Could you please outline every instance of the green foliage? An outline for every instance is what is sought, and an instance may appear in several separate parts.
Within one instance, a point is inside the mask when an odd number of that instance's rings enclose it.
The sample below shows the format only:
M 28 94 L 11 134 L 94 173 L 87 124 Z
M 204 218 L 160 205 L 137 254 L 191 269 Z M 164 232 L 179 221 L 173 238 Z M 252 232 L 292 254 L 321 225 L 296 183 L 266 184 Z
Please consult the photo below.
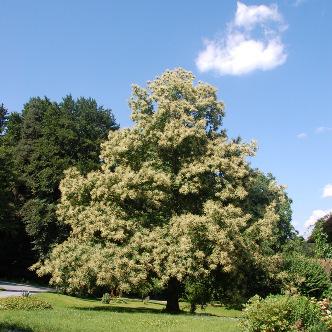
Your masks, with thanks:
M 298 292 L 299 294 L 320 299 L 324 297 L 331 297 L 332 293 L 332 286 L 330 278 L 327 274 L 324 269 L 319 262 L 315 259 L 309 258 L 299 255 L 290 255 L 285 257 L 284 264 L 284 268 L 287 273 L 285 288 L 286 291 L 294 292 Z
M 278 223 L 278 227 L 275 228 L 276 235 L 278 239 L 276 243 L 277 248 L 274 249 L 280 250 L 282 246 L 290 240 L 295 238 L 296 232 L 291 222 L 292 220 L 292 213 L 291 206 L 292 200 L 290 199 L 282 186 L 276 186 L 276 178 L 270 173 L 266 175 L 257 169 L 251 170 L 250 176 L 246 185 L 248 193 L 245 205 L 246 205 L 246 210 L 252 214 L 256 218 L 261 218 L 263 215 L 265 210 L 265 206 L 275 201 L 276 207 L 276 211 L 279 217 Z
M 0 136 L 2 136 L 3 135 L 6 128 L 6 124 L 8 117 L 8 111 L 4 105 L 5 104 L 1 104 L 0 107 Z
M 64 170 L 69 167 L 75 165 L 84 173 L 96 168 L 99 164 L 100 143 L 106 138 L 109 130 L 118 128 L 110 110 L 99 107 L 93 99 L 80 98 L 75 101 L 71 96 L 67 96 L 58 104 L 46 98 L 33 98 L 25 105 L 21 116 L 22 122 L 20 128 L 20 138 L 17 143 L 16 156 L 16 163 L 22 173 L 22 177 L 29 194 L 39 198 L 52 200 L 58 198 L 58 185 Z M 10 135 L 11 128 L 9 119 L 8 135 Z
M 15 200 L 14 191 L 16 176 L 14 169 L 14 166 L 11 153 L 6 148 L 4 135 L 8 119 L 7 110 L 2 104 L 0 107 L 0 174 L 0 233 L 4 236 L 14 234 L 17 230 L 17 226 L 18 226 L 15 222 Z
M 214 293 L 213 297 L 228 306 L 238 308 L 250 298 L 256 294 L 264 297 L 271 293 L 276 294 L 280 292 L 282 284 L 280 273 L 281 257 L 276 257 L 270 266 L 263 264 L 257 264 L 245 251 L 238 254 L 246 258 L 241 260 L 241 265 L 236 271 L 232 271 L 225 273 L 213 273 L 211 276 L 214 286 Z M 256 220 L 263 217 L 267 205 L 275 203 L 275 212 L 278 216 L 277 226 L 273 228 L 273 234 L 270 238 L 274 238 L 273 244 L 266 242 L 261 244 L 264 248 L 267 255 L 272 255 L 281 251 L 281 249 L 297 239 L 296 233 L 291 223 L 291 201 L 285 191 L 285 188 L 277 185 L 274 177 L 270 174 L 267 175 L 256 169 L 250 170 L 245 186 L 248 193 L 243 204 L 243 208 L 252 215 L 252 220 Z M 277 267 L 272 271 L 272 266 Z
M 7 118 L 5 134 L 3 140 L 6 152 L 10 154 L 8 160 L 11 164 L 11 169 L 16 173 L 15 188 L 6 187 L 12 192 L 16 192 L 18 199 L 16 203 L 17 214 L 24 223 L 26 231 L 30 238 L 39 257 L 45 256 L 53 244 L 63 241 L 68 233 L 68 227 L 58 223 L 55 212 L 55 207 L 60 196 L 59 187 L 60 181 L 63 177 L 64 170 L 71 166 L 75 166 L 85 173 L 97 168 L 100 163 L 99 155 L 101 142 L 107 137 L 109 131 L 118 128 L 111 111 L 97 105 L 96 101 L 92 99 L 80 98 L 75 100 L 70 96 L 66 96 L 61 103 L 52 102 L 47 98 L 31 98 L 29 102 L 25 104 L 22 114 L 14 113 Z
M 327 234 L 327 241 L 328 243 L 332 243 L 332 213 L 328 213 L 323 217 L 318 220 L 315 224 L 312 231 L 311 235 L 309 238 L 309 242 L 315 242 L 314 239 L 317 231 L 321 232 L 322 231 Z
M 111 300 L 111 297 L 109 293 L 104 293 L 101 299 L 101 302 L 104 304 L 109 304 Z
M 324 299 L 319 301 L 317 301 L 317 303 L 319 306 L 323 317 L 322 318 L 322 319 L 327 326 L 328 326 L 330 331 L 332 331 L 332 312 L 331 299 L 326 299 L 328 298 Z
M 28 296 L 22 296 L 20 297 L 9 297 L 0 299 L 0 310 L 33 310 L 52 309 L 52 305 L 46 301 L 42 299 L 36 297 Z
M 265 297 L 270 294 L 280 294 L 282 283 L 279 257 L 277 261 L 272 261 L 272 265 L 271 269 L 263 265 L 257 265 L 248 257 L 247 261 L 243 262 L 238 270 L 227 273 L 216 273 L 211 276 L 212 287 L 213 291 L 213 299 L 219 301 L 224 305 L 230 308 L 242 309 L 243 305 L 250 298 L 256 294 L 262 297 Z M 270 273 L 271 270 L 275 272 Z
M 29 291 L 24 291 L 26 290 L 22 291 L 22 292 L 21 296 L 24 297 L 30 297 L 31 295 Z
M 165 287 L 164 286 L 160 281 L 160 279 L 151 277 L 146 283 L 138 285 L 137 289 L 133 289 L 133 293 L 135 294 L 137 293 L 142 299 L 151 296 L 157 296 L 157 297 L 165 291 Z
M 314 242 L 314 249 L 315 257 L 318 258 L 327 259 L 331 259 L 332 257 L 332 246 L 329 242 L 328 239 L 328 235 L 324 229 L 324 225 L 325 219 L 318 220 L 311 236 L 311 240 L 315 241 Z
M 298 255 L 306 257 L 314 257 L 314 253 L 312 243 L 308 243 L 302 236 L 295 236 L 294 238 L 287 241 L 283 247 L 283 255 L 287 257 L 287 256 Z
M 196 311 L 198 304 L 201 308 L 202 309 L 206 307 L 206 306 L 212 298 L 212 293 L 211 284 L 206 280 L 188 280 L 185 285 L 185 296 L 186 300 L 190 303 L 190 312 L 193 313 Z
M 24 228 L 24 226 L 19 217 L 20 195 L 17 190 L 18 178 L 18 174 L 15 167 L 13 152 L 7 145 L 7 132 L 8 118 L 7 111 L 1 104 L 0 109 L 0 166 L 0 243 L 0 276 L 17 276 L 17 270 L 23 275 L 22 270 L 26 269 L 31 264 L 30 246 Z
M 26 231 L 33 240 L 34 248 L 38 250 L 39 253 L 47 253 L 50 249 L 50 245 L 54 243 L 62 242 L 68 233 L 68 227 L 62 223 L 59 223 L 56 217 L 56 203 L 48 203 L 47 200 L 35 198 L 27 201 L 22 207 L 20 211 L 22 217 L 22 221 L 24 222 Z
M 317 303 L 303 296 L 285 296 L 278 295 L 274 296 L 268 296 L 265 300 L 257 296 L 254 297 L 246 304 L 243 324 L 244 330 L 250 332 L 259 332 L 263 331 L 267 332 L 272 331 L 284 332 L 307 331 L 329 331 L 327 326 L 323 321 L 321 311 Z
M 1 142 L 1 137 L 0 139 L 0 198 L 0 233 L 9 235 L 15 233 L 17 230 L 18 225 L 15 222 L 15 198 L 13 190 L 15 185 L 15 174 L 13 168 L 14 168 L 12 163 L 11 156 Z

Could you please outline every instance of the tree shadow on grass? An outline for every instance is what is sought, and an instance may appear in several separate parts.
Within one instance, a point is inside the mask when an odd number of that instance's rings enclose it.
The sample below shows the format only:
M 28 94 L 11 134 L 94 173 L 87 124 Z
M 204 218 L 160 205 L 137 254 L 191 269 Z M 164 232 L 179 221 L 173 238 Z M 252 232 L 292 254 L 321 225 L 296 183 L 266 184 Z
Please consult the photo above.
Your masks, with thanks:
M 73 307 L 73 309 L 85 311 L 95 311 L 106 312 L 127 313 L 141 313 L 156 314 L 160 314 L 169 315 L 170 313 L 165 311 L 163 307 L 159 309 L 159 308 L 136 307 L 130 307 L 118 305 L 114 305 L 106 306 L 82 307 Z M 220 316 L 210 313 L 198 313 L 192 314 L 187 311 L 181 311 L 177 314 L 183 315 L 198 316 L 214 317 L 218 317 Z
M 84 307 L 72 307 L 77 310 L 88 311 L 96 311 L 107 312 L 128 313 L 148 313 L 159 314 L 164 313 L 162 309 L 153 308 L 139 307 L 126 307 L 118 305 L 112 305 L 108 306 L 104 306 Z
M 33 329 L 19 325 L 19 324 L 12 323 L 0 322 L 0 332 L 33 332 Z

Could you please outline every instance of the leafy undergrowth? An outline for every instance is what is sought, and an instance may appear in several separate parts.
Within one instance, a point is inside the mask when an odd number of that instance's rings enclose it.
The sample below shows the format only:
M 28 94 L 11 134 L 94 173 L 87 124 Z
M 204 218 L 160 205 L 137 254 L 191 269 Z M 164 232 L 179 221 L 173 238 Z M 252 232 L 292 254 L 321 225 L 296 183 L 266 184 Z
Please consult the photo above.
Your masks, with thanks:
M 103 304 L 99 301 L 90 299 L 82 299 L 58 294 L 44 293 L 33 297 L 49 302 L 52 306 L 54 310 L 37 310 L 33 312 L 25 310 L 6 310 L 0 311 L 0 331 L 59 332 L 80 331 L 84 332 L 91 331 L 115 331 L 144 331 L 148 332 L 161 331 L 183 332 L 190 331 L 226 331 L 232 332 L 239 331 L 239 319 L 241 312 L 234 310 L 228 310 L 222 307 L 215 307 L 209 306 L 203 311 L 198 311 L 196 315 L 191 315 L 187 312 L 177 315 L 170 315 L 163 312 L 164 306 L 163 302 L 155 301 L 151 301 L 147 303 L 137 300 L 127 300 L 121 303 Z M 188 304 L 182 303 L 182 308 L 186 308 Z M 12 328 L 6 328 L 7 325 Z
M 319 332 L 323 332 L 332 331 L 330 326 L 331 322 L 330 314 L 330 301 L 320 301 L 319 304 L 313 299 L 297 295 L 292 296 L 286 295 L 271 295 L 264 299 L 256 295 L 250 299 L 245 309 L 245 319 L 243 323 L 245 330 L 250 332 L 257 331 L 267 331 L 290 332 L 302 331 Z

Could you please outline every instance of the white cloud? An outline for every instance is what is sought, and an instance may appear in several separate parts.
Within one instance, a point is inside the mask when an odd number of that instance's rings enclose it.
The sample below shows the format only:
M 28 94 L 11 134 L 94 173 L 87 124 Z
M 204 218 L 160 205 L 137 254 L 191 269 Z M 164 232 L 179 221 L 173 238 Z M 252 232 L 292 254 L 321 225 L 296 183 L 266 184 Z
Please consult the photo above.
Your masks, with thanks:
M 248 6 L 238 1 L 235 17 L 228 27 L 226 35 L 223 39 L 209 40 L 205 40 L 205 47 L 198 55 L 196 62 L 198 69 L 203 72 L 212 70 L 222 75 L 242 75 L 257 70 L 269 70 L 283 64 L 287 58 L 284 45 L 281 40 L 281 32 L 285 29 L 285 25 L 276 5 L 272 5 Z M 255 36 L 255 27 L 259 27 L 260 36 Z M 274 22 L 277 27 L 272 27 Z
M 304 226 L 306 227 L 304 228 L 309 228 L 313 226 L 317 221 L 329 213 L 331 213 L 332 211 L 332 209 L 328 210 L 314 210 L 311 215 L 305 222 Z
M 258 5 L 248 6 L 238 1 L 237 5 L 237 9 L 234 21 L 234 24 L 239 27 L 244 27 L 248 29 L 253 27 L 258 24 L 270 21 L 274 21 L 281 22 L 282 18 L 280 14 L 276 5 L 267 6 L 265 5 Z
M 298 139 L 303 139 L 307 138 L 308 135 L 307 134 L 303 132 L 304 133 L 299 133 L 297 136 Z
M 322 127 L 317 127 L 315 131 L 317 131 L 315 132 L 319 134 L 323 133 L 330 132 L 332 131 L 332 128 L 330 127 L 320 126 Z
M 323 198 L 332 197 L 332 184 L 328 184 L 324 187 L 323 192 L 322 198 L 323 196 Z

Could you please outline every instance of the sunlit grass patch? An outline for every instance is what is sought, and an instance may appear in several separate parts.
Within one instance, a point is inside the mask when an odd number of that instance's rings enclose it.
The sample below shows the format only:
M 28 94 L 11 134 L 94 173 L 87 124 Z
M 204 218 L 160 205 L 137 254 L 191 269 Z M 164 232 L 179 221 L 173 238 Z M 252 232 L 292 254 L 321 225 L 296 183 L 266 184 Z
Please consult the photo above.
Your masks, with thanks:
M 33 297 L 49 302 L 52 306 L 54 310 L 37 310 L 33 312 L 25 310 L 12 310 L 0 311 L 0 322 L 9 326 L 16 326 L 18 331 L 51 332 L 64 332 L 79 331 L 86 332 L 94 331 L 98 332 L 105 331 L 145 331 L 143 332 L 168 331 L 183 332 L 190 331 L 227 331 L 234 332 L 239 330 L 239 318 L 242 312 L 234 310 L 228 310 L 222 307 L 216 307 L 208 306 L 203 312 L 199 309 L 197 314 L 192 315 L 185 311 L 177 315 L 171 315 L 163 312 L 164 306 L 164 301 L 150 301 L 146 303 L 139 300 L 127 299 L 121 303 L 111 302 L 111 304 L 103 304 L 98 300 L 77 298 L 59 294 L 43 293 Z M 187 303 L 181 303 L 181 308 L 186 309 Z M 6 329 L 1 329 L 2 325 L 0 325 L 0 331 Z

